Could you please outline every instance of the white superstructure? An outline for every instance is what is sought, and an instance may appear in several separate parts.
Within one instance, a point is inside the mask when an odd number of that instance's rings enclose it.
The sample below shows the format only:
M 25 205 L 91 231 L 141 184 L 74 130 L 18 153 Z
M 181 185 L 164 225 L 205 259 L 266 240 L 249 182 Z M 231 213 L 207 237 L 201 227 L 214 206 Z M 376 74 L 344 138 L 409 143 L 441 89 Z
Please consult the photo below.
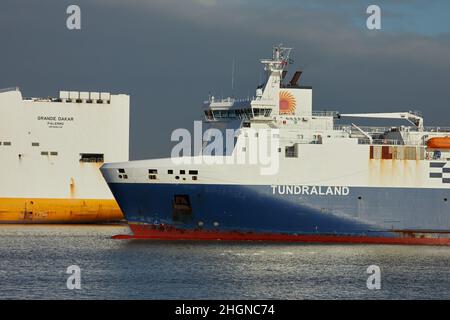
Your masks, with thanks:
M 416 111 L 344 114 L 331 111 L 312 111 L 312 87 L 297 84 L 302 72 L 297 71 L 288 83 L 285 78 L 291 49 L 276 45 L 270 59 L 261 60 L 267 72 L 267 80 L 255 90 L 255 98 L 243 100 L 232 98 L 218 99 L 211 95 L 204 105 L 204 127 L 215 129 L 204 133 L 194 127 L 193 154 L 189 154 L 191 143 L 187 149 L 177 147 L 185 140 L 182 134 L 171 158 L 105 164 L 101 170 L 114 195 L 135 233 L 141 236 L 159 238 L 186 238 L 183 232 L 173 232 L 174 228 L 193 231 L 191 239 L 208 236 L 194 232 L 200 228 L 216 234 L 210 237 L 224 238 L 229 231 L 279 234 L 329 234 L 366 236 L 369 232 L 394 237 L 433 237 L 450 239 L 450 128 L 425 127 L 422 116 Z M 380 128 L 338 123 L 342 117 L 358 118 L 405 119 L 405 125 Z M 257 149 L 268 143 L 272 146 L 261 153 Z M 231 139 L 223 141 L 228 129 L 232 129 Z M 159 232 L 161 223 L 168 233 Z
M 0 222 L 83 222 L 121 219 L 121 213 L 100 173 L 99 168 L 104 162 L 128 160 L 129 150 L 129 96 L 124 94 L 116 95 L 104 92 L 91 92 L 61 91 L 58 98 L 23 98 L 18 88 L 0 90 Z

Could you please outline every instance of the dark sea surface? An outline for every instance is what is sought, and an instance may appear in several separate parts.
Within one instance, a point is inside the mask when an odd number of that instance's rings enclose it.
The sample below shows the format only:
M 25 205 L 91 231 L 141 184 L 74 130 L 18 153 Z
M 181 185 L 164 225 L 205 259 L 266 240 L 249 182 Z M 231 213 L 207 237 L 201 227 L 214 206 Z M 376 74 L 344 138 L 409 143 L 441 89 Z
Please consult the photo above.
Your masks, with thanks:
M 0 299 L 342 299 L 450 299 L 450 247 L 358 245 L 325 245 L 219 242 L 178 242 L 135 240 L 113 240 L 110 236 L 128 232 L 127 226 L 0 225 Z M 81 269 L 81 290 L 69 290 L 66 285 L 67 277 L 66 270 L 69 265 L 78 265 Z M 369 290 L 365 284 L 369 275 L 365 272 L 370 265 L 378 265 L 381 269 L 381 290 Z

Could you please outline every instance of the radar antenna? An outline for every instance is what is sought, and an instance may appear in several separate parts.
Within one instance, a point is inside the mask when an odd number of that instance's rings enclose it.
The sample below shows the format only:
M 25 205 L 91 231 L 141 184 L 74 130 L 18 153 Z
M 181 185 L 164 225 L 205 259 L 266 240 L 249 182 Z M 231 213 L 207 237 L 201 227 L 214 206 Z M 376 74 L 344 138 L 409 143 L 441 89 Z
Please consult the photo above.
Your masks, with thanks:
M 264 69 L 270 73 L 271 72 L 278 72 L 282 73 L 287 67 L 287 66 L 291 60 L 289 58 L 290 53 L 292 49 L 292 48 L 283 47 L 281 43 L 280 45 L 276 46 L 273 47 L 273 50 L 272 59 L 264 59 L 260 60 L 262 64 L 266 65 L 265 66 Z

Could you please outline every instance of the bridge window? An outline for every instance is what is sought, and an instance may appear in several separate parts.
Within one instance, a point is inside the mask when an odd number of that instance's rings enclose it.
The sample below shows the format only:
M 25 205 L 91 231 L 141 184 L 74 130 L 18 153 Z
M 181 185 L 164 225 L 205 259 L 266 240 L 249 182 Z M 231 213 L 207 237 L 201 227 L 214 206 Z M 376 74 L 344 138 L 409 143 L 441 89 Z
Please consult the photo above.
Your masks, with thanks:
M 271 109 L 269 108 L 253 108 L 253 114 L 255 117 L 262 116 L 266 117 L 270 116 L 271 112 Z
M 205 111 L 205 115 L 207 118 L 208 119 L 216 118 L 217 119 L 233 119 L 237 117 L 236 112 L 235 110 L 215 110 L 213 111 Z
M 211 110 L 206 110 L 204 111 L 205 115 L 205 118 L 208 120 L 212 120 L 214 119 L 213 114 Z

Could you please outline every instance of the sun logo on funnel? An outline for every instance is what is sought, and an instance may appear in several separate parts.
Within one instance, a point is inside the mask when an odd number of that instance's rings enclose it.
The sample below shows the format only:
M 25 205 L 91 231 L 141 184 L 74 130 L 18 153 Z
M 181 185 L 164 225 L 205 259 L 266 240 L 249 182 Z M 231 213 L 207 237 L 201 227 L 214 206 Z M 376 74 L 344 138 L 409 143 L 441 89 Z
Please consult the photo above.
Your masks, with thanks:
M 279 96 L 279 113 L 282 114 L 286 114 L 291 115 L 295 113 L 296 106 L 296 102 L 295 98 L 292 93 L 284 90 L 285 91 L 280 91 Z

